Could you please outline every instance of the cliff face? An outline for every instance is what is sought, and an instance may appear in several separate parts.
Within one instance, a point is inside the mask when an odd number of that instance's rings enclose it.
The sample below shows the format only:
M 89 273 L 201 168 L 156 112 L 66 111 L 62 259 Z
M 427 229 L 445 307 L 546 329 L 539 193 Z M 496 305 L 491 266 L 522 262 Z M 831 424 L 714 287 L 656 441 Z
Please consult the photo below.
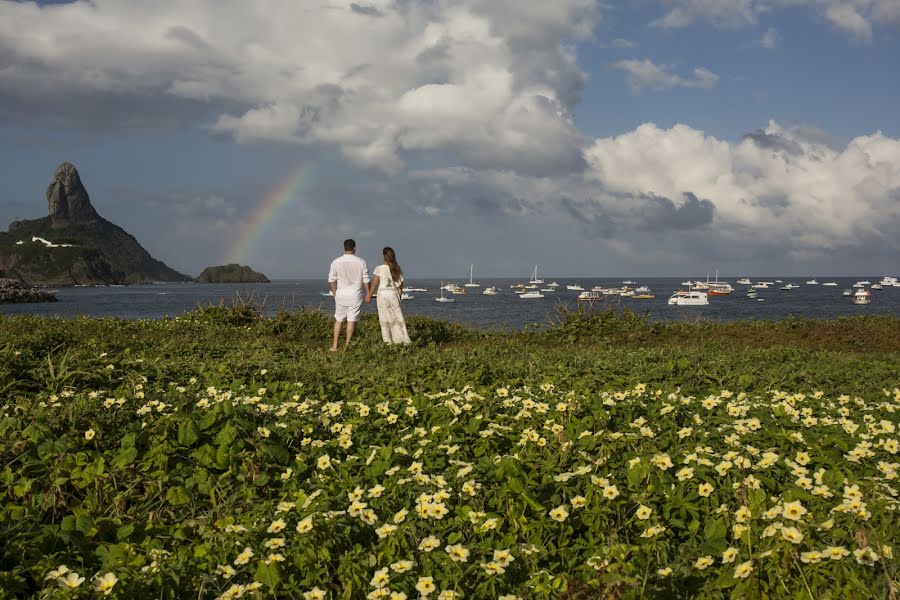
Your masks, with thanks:
M 72 224 L 84 224 L 95 223 L 101 219 L 91 204 L 89 196 L 81 181 L 79 174 L 71 163 L 64 162 L 54 171 L 53 180 L 48 187 L 46 194 L 49 210 L 49 215 L 52 227 L 59 228 Z
M 11 224 L 8 233 L 0 233 L 0 267 L 8 276 L 35 285 L 117 284 L 156 281 L 187 281 L 191 279 L 154 258 L 126 231 L 101 217 L 92 205 L 75 167 L 69 163 L 62 163 L 54 172 L 53 179 L 47 189 L 48 216 L 40 219 L 18 221 Z
M 236 264 L 230 264 L 228 265 L 207 267 L 196 280 L 201 283 L 268 283 L 271 281 L 263 274 L 255 271 L 248 266 L 244 266 Z

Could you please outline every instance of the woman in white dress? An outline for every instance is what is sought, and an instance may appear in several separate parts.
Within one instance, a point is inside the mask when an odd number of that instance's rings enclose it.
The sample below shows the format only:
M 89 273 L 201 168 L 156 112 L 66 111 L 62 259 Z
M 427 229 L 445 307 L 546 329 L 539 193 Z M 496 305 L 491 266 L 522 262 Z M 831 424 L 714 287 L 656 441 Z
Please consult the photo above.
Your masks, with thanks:
M 384 264 L 378 266 L 374 269 L 371 290 L 377 292 L 377 305 L 383 340 L 389 344 L 407 344 L 411 343 L 400 306 L 400 296 L 402 295 L 403 283 L 402 271 L 397 263 L 394 250 L 386 246 L 383 250 Z M 371 302 L 371 291 L 366 298 L 366 303 Z

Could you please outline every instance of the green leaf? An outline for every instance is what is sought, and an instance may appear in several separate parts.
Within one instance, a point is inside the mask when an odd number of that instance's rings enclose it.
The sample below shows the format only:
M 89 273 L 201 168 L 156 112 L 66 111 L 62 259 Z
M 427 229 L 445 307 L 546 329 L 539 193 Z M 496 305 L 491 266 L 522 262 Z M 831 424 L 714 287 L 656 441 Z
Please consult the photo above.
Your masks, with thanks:
M 199 438 L 199 431 L 196 424 L 193 420 L 189 419 L 185 421 L 182 421 L 179 426 L 177 439 L 180 445 L 189 447 L 194 444 Z
M 183 486 L 176 486 L 168 489 L 166 496 L 167 501 L 174 506 L 177 506 L 185 504 L 191 501 L 191 495 Z
M 280 580 L 280 572 L 277 563 L 267 564 L 261 561 L 258 565 L 257 569 L 254 575 L 254 580 L 264 584 L 270 588 L 274 588 Z
M 118 540 L 123 540 L 128 538 L 133 532 L 135 528 L 134 525 L 129 523 L 121 526 L 117 529 L 116 536 Z
M 119 451 L 112 459 L 111 464 L 114 469 L 120 469 L 125 467 L 134 462 L 138 455 L 138 450 L 133 447 L 128 447 Z

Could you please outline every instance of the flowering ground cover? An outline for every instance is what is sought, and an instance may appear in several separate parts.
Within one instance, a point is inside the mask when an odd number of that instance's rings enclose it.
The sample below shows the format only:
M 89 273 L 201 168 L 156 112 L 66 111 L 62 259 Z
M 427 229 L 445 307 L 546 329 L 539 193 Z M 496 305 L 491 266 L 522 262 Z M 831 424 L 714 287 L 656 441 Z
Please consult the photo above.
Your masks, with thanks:
M 335 357 L 265 333 L 272 322 L 218 324 L 210 335 L 230 340 L 225 351 L 189 323 L 25 322 L 2 319 L 0 386 L 6 398 L 0 408 L 0 596 L 77 597 L 371 598 L 894 597 L 900 578 L 896 569 L 900 387 L 895 353 L 782 349 L 608 347 L 602 342 L 575 347 L 545 332 L 533 339 L 470 336 L 418 349 L 359 349 Z

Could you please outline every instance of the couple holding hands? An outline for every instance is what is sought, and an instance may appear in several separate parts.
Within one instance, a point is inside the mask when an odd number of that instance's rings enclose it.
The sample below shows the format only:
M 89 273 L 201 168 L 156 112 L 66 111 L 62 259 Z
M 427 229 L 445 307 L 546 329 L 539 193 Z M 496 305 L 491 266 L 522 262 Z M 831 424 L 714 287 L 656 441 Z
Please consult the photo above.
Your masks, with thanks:
M 335 318 L 333 342 L 330 351 L 337 351 L 340 334 L 343 322 L 347 320 L 346 345 L 349 346 L 358 320 L 363 299 L 369 304 L 374 293 L 377 293 L 377 306 L 383 341 L 389 344 L 407 344 L 411 343 L 400 306 L 403 280 L 402 271 L 397 263 L 394 250 L 388 246 L 383 249 L 384 263 L 375 268 L 371 280 L 366 262 L 355 255 L 357 246 L 353 239 L 346 239 L 344 243 L 344 253 L 331 263 L 328 280 L 335 303 Z

